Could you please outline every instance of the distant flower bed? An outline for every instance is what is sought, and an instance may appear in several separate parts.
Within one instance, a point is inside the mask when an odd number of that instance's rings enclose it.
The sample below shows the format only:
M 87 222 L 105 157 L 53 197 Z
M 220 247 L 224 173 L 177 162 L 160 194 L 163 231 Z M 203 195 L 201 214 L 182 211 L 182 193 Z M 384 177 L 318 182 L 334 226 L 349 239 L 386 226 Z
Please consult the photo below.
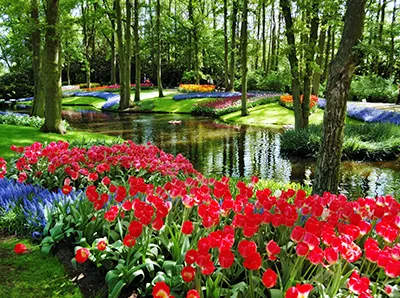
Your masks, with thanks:
M 354 104 L 348 104 L 347 109 L 347 116 L 355 119 L 370 123 L 377 123 L 375 122 L 384 123 L 392 123 L 400 126 L 400 113 L 391 111 L 382 110 L 371 108 L 362 107 Z M 326 104 L 326 99 L 320 99 L 317 105 L 321 108 L 325 108 Z
M 279 103 L 283 106 L 285 107 L 293 110 L 294 109 L 293 102 L 293 96 L 288 94 L 284 94 L 286 95 L 281 95 L 280 98 Z M 315 95 L 311 95 L 310 98 L 310 107 L 311 111 L 309 112 L 314 112 L 317 107 L 318 99 L 319 98 Z M 302 94 L 300 98 L 301 104 L 303 101 L 303 95 Z
M 214 85 L 206 85 L 188 84 L 180 84 L 178 90 L 180 92 L 185 92 L 183 93 L 192 92 L 212 92 L 215 90 L 216 86 Z
M 120 85 L 116 84 L 115 85 L 101 86 L 93 88 L 86 88 L 85 91 L 96 91 L 113 92 L 118 92 L 120 89 Z M 146 83 L 140 84 L 141 89 L 152 89 L 154 86 L 154 84 L 150 82 Z M 136 88 L 136 84 L 131 84 L 131 89 L 135 89 Z
M 235 95 L 237 96 L 226 97 L 214 99 L 206 102 L 195 104 L 192 110 L 192 114 L 202 115 L 219 116 L 240 110 L 241 106 L 241 95 Z M 248 102 L 247 104 L 248 108 L 277 101 L 279 94 L 262 94 L 248 93 Z
M 236 98 L 241 96 L 241 92 L 194 92 L 192 93 L 188 93 L 175 95 L 173 98 L 175 100 L 181 100 L 199 98 Z
M 68 91 L 73 91 L 80 90 L 80 86 L 78 85 L 68 85 L 66 86 L 62 86 L 62 90 L 63 92 Z

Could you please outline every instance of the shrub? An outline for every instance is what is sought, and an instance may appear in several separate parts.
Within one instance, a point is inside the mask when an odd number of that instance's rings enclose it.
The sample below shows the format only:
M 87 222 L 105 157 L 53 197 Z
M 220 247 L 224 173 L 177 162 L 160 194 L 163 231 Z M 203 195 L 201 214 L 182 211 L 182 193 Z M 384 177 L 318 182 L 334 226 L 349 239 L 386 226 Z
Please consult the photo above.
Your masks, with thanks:
M 356 76 L 353 78 L 350 90 L 349 95 L 352 100 L 359 101 L 365 99 L 369 102 L 396 102 L 397 94 L 397 85 L 393 84 L 391 79 L 385 79 L 379 76 L 372 75 L 368 76 Z
M 290 91 L 291 80 L 291 76 L 289 72 L 287 71 L 271 71 L 265 76 L 261 76 L 260 79 L 257 84 L 257 89 L 260 90 L 270 91 L 281 92 L 288 92 L 289 89 Z
M 13 113 L 9 112 L 0 112 L 0 124 L 17 125 L 22 126 L 26 126 L 38 128 L 42 127 L 44 123 L 44 119 L 36 116 L 30 116 L 26 114 Z M 72 130 L 71 126 L 70 126 L 66 120 L 62 120 L 64 128 L 68 130 Z

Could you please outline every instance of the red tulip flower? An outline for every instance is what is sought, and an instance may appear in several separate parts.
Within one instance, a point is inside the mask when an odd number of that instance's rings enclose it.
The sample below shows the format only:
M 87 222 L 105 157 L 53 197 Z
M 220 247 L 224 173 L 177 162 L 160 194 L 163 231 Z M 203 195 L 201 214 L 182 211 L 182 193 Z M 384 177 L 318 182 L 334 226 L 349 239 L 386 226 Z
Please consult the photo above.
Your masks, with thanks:
M 272 288 L 276 285 L 277 279 L 277 275 L 273 269 L 268 268 L 264 273 L 262 277 L 262 282 L 266 288 Z
M 86 248 L 79 248 L 76 252 L 75 258 L 78 263 L 84 263 L 88 258 L 90 254 L 90 251 Z
M 183 280 L 188 283 L 194 280 L 195 276 L 195 268 L 191 267 L 192 266 L 187 266 L 182 269 L 181 274 Z
M 262 263 L 262 259 L 260 254 L 258 252 L 254 252 L 250 254 L 249 254 L 247 258 L 245 259 L 243 264 L 245 268 L 249 269 L 250 270 L 257 270 L 261 267 Z
M 27 249 L 26 245 L 25 245 L 21 243 L 17 243 L 14 248 L 14 252 L 17 254 L 21 254 L 25 253 Z
M 168 285 L 164 282 L 157 282 L 154 286 L 152 292 L 153 298 L 166 298 L 170 297 L 170 289 Z
M 98 242 L 97 246 L 98 250 L 103 251 L 105 250 L 107 245 L 105 241 L 103 240 L 102 240 Z
M 309 294 L 312 290 L 313 289 L 312 285 L 308 284 L 304 284 L 302 285 L 298 284 L 294 287 L 292 287 L 288 289 L 285 295 L 285 298 L 307 298 Z
M 219 261 L 221 267 L 225 269 L 229 268 L 233 265 L 234 261 L 234 254 L 229 250 L 223 250 L 225 251 L 221 251 L 218 257 Z
M 125 236 L 123 240 L 124 245 L 128 247 L 133 247 L 136 243 L 136 238 L 135 238 L 131 235 L 129 234 Z
M 281 249 L 280 248 L 278 244 L 273 240 L 270 240 L 267 244 L 266 248 L 268 255 L 275 255 L 279 254 Z
M 196 291 L 198 290 L 193 289 L 189 291 L 188 292 L 186 296 L 186 298 L 200 298 L 200 294 Z
M 132 221 L 128 227 L 129 233 L 132 237 L 137 238 L 141 235 L 143 229 L 143 225 L 140 222 L 136 221 Z
M 192 234 L 192 233 L 194 229 L 193 223 L 190 221 L 189 220 L 185 221 L 182 225 L 182 229 L 181 229 L 183 234 L 188 235 Z
M 62 193 L 65 195 L 68 195 L 72 190 L 72 186 L 68 185 L 63 185 L 62 189 Z

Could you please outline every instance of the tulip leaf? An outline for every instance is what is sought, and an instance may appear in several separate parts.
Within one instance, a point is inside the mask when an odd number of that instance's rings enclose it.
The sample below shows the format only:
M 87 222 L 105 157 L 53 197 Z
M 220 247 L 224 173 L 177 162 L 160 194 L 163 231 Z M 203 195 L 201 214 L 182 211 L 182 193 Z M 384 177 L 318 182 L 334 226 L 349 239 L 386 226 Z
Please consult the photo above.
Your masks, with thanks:
M 126 282 L 122 280 L 120 280 L 115 286 L 112 290 L 110 294 L 109 293 L 109 298 L 115 298 L 119 297 L 119 295 L 122 289 L 126 284 Z
M 284 293 L 281 290 L 277 289 L 270 289 L 271 298 L 282 298 L 284 297 Z

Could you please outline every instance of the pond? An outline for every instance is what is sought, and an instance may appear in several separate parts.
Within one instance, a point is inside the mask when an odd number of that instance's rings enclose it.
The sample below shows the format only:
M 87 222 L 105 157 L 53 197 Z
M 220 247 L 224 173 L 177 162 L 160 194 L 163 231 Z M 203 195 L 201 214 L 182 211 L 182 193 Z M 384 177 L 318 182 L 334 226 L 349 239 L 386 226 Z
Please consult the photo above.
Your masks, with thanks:
M 314 161 L 300 161 L 292 162 L 280 154 L 280 136 L 279 131 L 255 127 L 223 124 L 212 118 L 177 114 L 130 114 L 106 113 L 91 111 L 63 110 L 63 115 L 74 129 L 101 133 L 114 136 L 120 136 L 124 139 L 130 139 L 139 144 L 151 142 L 166 152 L 174 154 L 180 153 L 190 160 L 196 169 L 206 175 L 241 177 L 247 177 L 255 175 L 281 182 L 304 182 L 313 173 Z M 400 195 L 400 164 L 397 160 L 390 162 L 342 162 L 340 192 L 347 194 L 351 193 L 353 197 L 364 196 L 371 196 L 387 194 Z

